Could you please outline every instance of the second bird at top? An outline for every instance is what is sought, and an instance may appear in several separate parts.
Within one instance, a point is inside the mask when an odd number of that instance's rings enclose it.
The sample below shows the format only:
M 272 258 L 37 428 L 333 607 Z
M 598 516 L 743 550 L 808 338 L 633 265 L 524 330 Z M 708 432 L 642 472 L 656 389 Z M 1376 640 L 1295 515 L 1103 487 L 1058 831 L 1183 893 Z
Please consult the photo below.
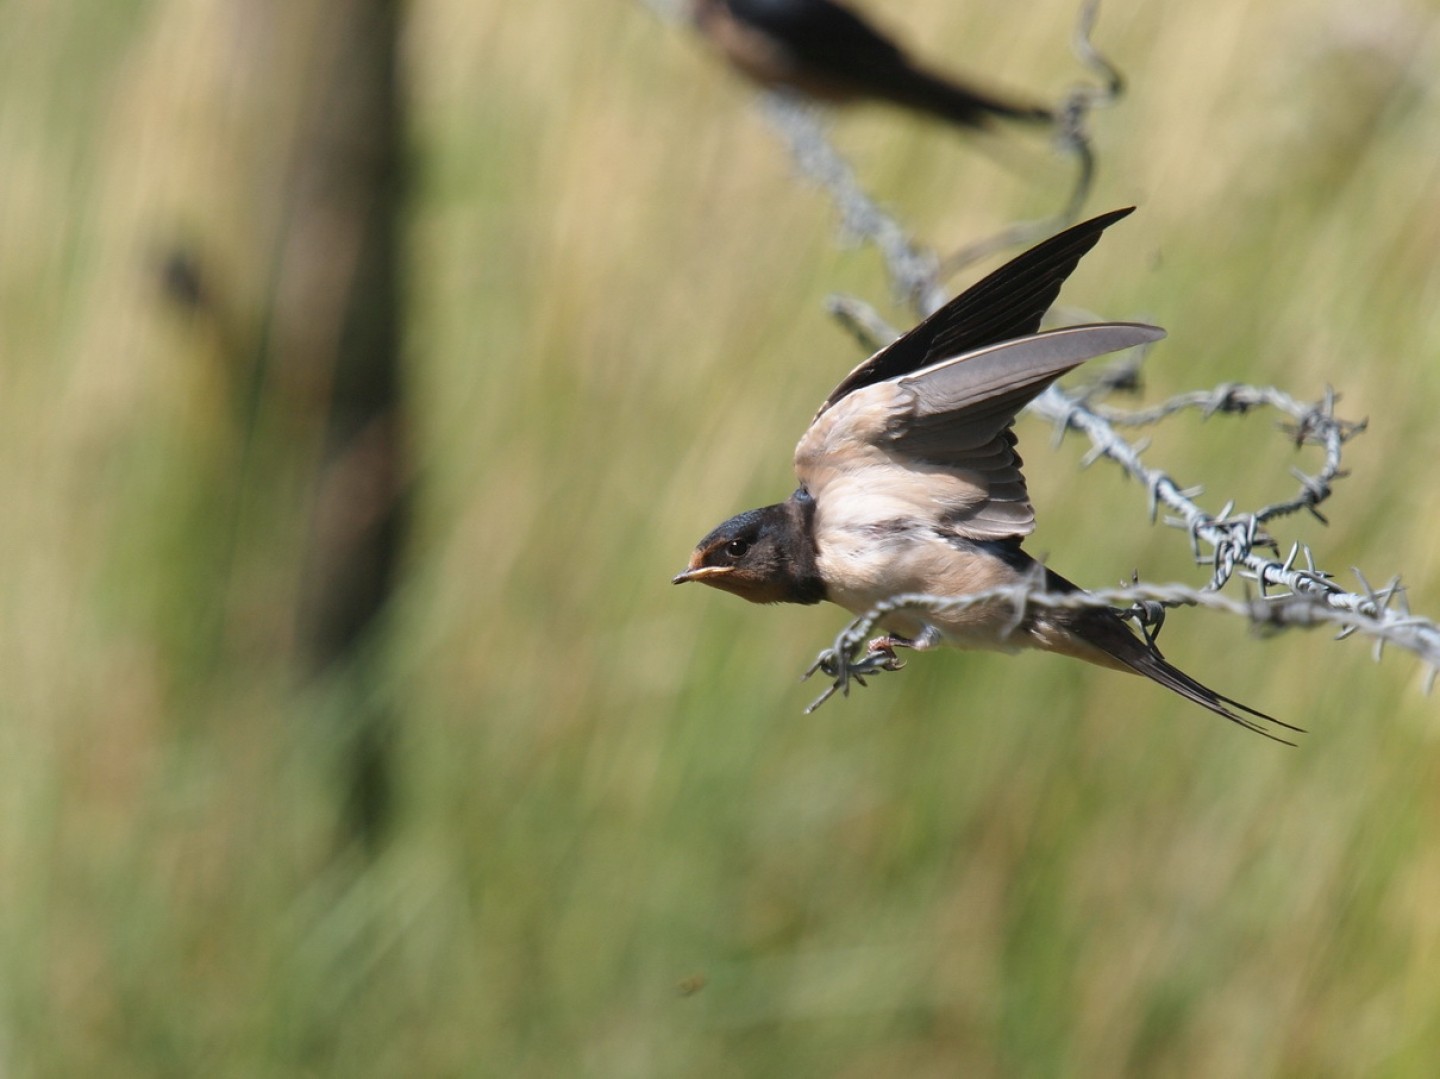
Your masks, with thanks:
M 853 10 L 833 0 L 691 0 L 694 24 L 738 69 L 764 87 L 796 90 L 820 100 L 840 103 L 864 99 L 879 100 L 924 112 L 963 126 L 982 129 L 992 117 L 1035 122 L 1051 122 L 1053 114 L 1043 106 L 1009 100 L 916 65 L 899 46 Z

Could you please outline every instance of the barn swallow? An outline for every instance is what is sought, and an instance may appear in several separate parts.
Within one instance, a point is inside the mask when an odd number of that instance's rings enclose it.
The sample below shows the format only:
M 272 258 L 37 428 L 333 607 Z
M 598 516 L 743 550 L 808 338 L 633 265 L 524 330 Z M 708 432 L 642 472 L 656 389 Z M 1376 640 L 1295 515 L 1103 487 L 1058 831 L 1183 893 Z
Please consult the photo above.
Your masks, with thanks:
M 698 581 L 757 603 L 835 603 L 858 615 L 899 594 L 958 597 L 1031 580 L 1058 594 L 1081 590 L 1021 549 L 1036 524 L 1012 430 L 1017 412 L 1059 377 L 1090 358 L 1158 340 L 1165 331 L 1142 323 L 1103 323 L 1036 332 L 1063 283 L 1107 227 L 1131 213 L 1133 207 L 1102 215 L 1058 234 L 1003 266 L 855 368 L 826 399 L 794 452 L 799 487 L 786 501 L 735 516 L 704 536 L 674 583 Z M 1011 601 L 951 610 L 897 610 L 879 621 L 886 634 L 870 643 L 871 670 L 898 667 L 895 648 L 927 649 L 937 645 L 1009 651 L 1035 647 L 1145 677 L 1234 722 L 1272 737 L 1256 720 L 1282 723 L 1212 690 L 1167 662 L 1151 639 L 1139 637 L 1112 607 L 1028 609 L 1018 621 Z
M 696 26 L 738 70 L 766 88 L 789 88 L 821 100 L 842 103 L 860 99 L 876 99 L 925 112 L 965 127 L 984 127 L 991 117 L 1038 122 L 1051 122 L 1053 113 L 1041 106 L 1011 102 L 916 65 L 903 50 L 854 11 L 834 0 L 692 0 L 692 16 Z

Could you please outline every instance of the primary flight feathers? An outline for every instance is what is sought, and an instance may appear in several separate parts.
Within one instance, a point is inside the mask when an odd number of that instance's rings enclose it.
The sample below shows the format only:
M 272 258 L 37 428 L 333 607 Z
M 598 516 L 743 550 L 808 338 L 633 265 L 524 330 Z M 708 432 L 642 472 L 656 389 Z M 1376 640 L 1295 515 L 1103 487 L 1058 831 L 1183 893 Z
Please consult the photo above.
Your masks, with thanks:
M 1026 251 L 935 311 L 915 327 L 856 367 L 831 393 L 821 410 L 860 386 L 889 379 L 969 351 L 1034 333 L 1081 258 L 1097 244 L 1104 229 L 1134 212 L 1133 206 L 1106 213 L 1074 226 Z

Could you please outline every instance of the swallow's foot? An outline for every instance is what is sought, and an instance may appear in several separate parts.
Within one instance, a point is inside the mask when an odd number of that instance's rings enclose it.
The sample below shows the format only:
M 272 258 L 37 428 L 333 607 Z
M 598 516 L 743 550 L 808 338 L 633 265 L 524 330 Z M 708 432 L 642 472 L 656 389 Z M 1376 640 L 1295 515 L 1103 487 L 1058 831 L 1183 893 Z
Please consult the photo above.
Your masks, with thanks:
M 1116 611 L 1122 619 L 1133 622 L 1148 646 L 1156 656 L 1162 656 L 1157 644 L 1158 637 L 1166 618 L 1166 607 L 1163 603 L 1153 600 L 1137 600 L 1130 608 Z M 1139 584 L 1138 571 L 1132 575 L 1131 586 Z M 1122 588 L 1126 584 L 1122 580 Z
M 926 647 L 925 643 L 896 635 L 888 634 L 872 639 L 867 646 L 867 650 L 871 658 L 877 654 L 886 655 L 892 665 L 882 668 L 888 670 L 900 670 L 905 663 L 896 656 L 895 649 L 902 648 L 920 650 Z
M 834 647 L 823 650 L 801 678 L 808 679 L 818 671 L 833 679 L 832 685 L 806 708 L 806 714 L 812 713 L 837 692 L 848 697 L 851 679 L 863 687 L 867 685 L 865 677 L 885 671 L 899 671 L 905 664 L 895 653 L 896 647 L 914 647 L 913 643 L 904 638 L 888 635 L 876 638 L 864 645 L 864 653 L 857 655 L 864 639 L 851 640 L 848 630 L 838 638 Z

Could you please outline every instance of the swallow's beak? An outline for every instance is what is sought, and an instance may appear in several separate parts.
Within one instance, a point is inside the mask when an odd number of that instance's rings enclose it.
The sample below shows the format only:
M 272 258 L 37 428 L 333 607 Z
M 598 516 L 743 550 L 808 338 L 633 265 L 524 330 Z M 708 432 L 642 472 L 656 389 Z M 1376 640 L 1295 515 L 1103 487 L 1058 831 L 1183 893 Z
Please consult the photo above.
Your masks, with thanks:
M 679 584 L 691 581 L 704 581 L 711 578 L 732 573 L 733 567 L 725 566 L 709 566 L 697 565 L 699 555 L 685 571 L 672 578 L 672 584 Z

